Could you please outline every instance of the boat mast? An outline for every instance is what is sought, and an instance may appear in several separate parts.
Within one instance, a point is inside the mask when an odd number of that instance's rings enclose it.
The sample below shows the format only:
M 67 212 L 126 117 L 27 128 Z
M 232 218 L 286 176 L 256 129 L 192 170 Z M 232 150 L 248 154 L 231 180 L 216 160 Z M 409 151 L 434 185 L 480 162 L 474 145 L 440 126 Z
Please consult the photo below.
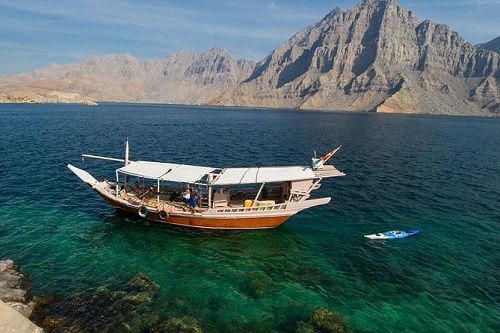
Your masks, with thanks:
M 126 167 L 130 162 L 129 161 L 129 145 L 128 138 L 126 138 L 125 145 L 125 154 L 124 163 Z
M 125 166 L 129 164 L 130 164 L 129 157 L 129 148 L 128 137 L 125 142 L 125 158 L 123 159 L 108 157 L 95 155 L 87 154 L 82 154 L 82 158 L 90 158 L 104 160 L 117 162 L 121 162 L 125 164 Z

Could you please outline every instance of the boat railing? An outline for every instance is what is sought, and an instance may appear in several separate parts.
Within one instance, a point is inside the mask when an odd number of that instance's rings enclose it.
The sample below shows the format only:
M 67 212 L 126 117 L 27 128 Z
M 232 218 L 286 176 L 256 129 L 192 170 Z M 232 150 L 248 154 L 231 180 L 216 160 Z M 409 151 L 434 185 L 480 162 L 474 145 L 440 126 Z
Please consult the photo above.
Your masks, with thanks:
M 227 206 L 223 207 L 218 207 L 214 209 L 218 213 L 238 213 L 257 212 L 272 211 L 281 210 L 285 210 L 287 207 L 288 203 L 281 203 L 277 204 L 264 206 L 252 206 L 246 207 L 242 206 L 236 207 Z
M 120 197 L 127 202 L 137 205 L 145 205 L 149 207 L 156 208 L 159 210 L 163 209 L 174 210 L 187 210 L 188 207 L 182 202 L 171 201 L 165 198 L 158 200 L 155 196 L 151 197 L 139 197 L 134 193 L 129 193 L 124 190 L 120 190 Z M 264 202 L 260 202 L 260 204 L 254 204 L 250 206 L 239 205 L 233 206 L 229 204 L 223 205 L 225 206 L 214 207 L 215 213 L 242 213 L 261 212 L 265 212 L 281 210 L 285 210 L 290 203 L 286 202 L 273 204 L 271 203 L 267 204 Z M 108 187 L 109 192 L 114 192 L 114 188 L 111 183 Z M 207 207 L 200 207 L 206 211 Z

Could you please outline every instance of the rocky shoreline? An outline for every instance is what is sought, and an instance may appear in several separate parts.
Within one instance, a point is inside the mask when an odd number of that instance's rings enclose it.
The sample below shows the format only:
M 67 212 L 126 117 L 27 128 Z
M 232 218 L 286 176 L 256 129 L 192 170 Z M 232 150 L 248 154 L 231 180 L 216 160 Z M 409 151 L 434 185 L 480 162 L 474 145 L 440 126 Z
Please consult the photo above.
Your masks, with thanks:
M 0 332 L 7 332 L 30 333 L 40 333 L 44 331 L 29 320 L 37 304 L 35 301 L 27 296 L 30 284 L 30 281 L 27 275 L 19 271 L 17 267 L 12 260 L 0 260 Z
M 20 272 L 12 260 L 4 260 L 0 262 L 0 300 L 14 308 L 26 317 L 29 318 L 32 313 L 36 303 L 34 301 L 27 297 L 27 293 L 30 283 L 28 276 Z
M 36 333 L 45 332 L 51 333 L 122 332 L 145 333 L 178 332 L 203 333 L 202 324 L 195 318 L 187 316 L 163 318 L 153 304 L 161 287 L 153 281 L 144 273 L 139 273 L 134 276 L 119 290 L 109 290 L 104 287 L 99 288 L 92 293 L 82 292 L 66 297 L 61 297 L 50 295 L 28 297 L 30 281 L 27 275 L 20 272 L 12 260 L 2 260 L 0 264 L 0 299 L 7 304 L 21 313 L 28 325 L 20 329 L 18 324 L 14 330 L 5 330 L 21 333 Z M 299 321 L 290 325 L 295 333 L 347 333 L 352 332 L 347 326 L 346 319 L 332 310 L 321 308 L 317 308 L 311 313 L 308 321 Z M 0 330 L 11 323 L 4 323 L 10 318 L 3 318 L 0 310 Z

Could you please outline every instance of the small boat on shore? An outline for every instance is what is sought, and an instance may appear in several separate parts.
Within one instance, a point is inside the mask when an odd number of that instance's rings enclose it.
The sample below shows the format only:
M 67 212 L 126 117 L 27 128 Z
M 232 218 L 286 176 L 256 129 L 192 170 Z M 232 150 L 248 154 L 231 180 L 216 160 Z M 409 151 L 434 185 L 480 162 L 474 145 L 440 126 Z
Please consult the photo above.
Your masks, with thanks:
M 363 236 L 370 239 L 396 239 L 408 237 L 416 234 L 420 232 L 420 230 L 411 230 L 407 231 L 393 230 L 395 231 L 390 231 L 379 233 L 367 235 Z
M 338 151 L 339 147 L 320 158 L 312 158 L 312 166 L 297 166 L 221 168 L 146 161 L 129 161 L 128 139 L 125 144 L 125 159 L 120 159 L 84 154 L 83 157 L 121 162 L 125 165 L 115 170 L 117 181 L 98 181 L 86 171 L 67 163 L 67 167 L 95 191 L 114 208 L 129 212 L 153 221 L 187 227 L 217 229 L 261 229 L 277 227 L 290 217 L 305 209 L 329 203 L 332 197 L 311 198 L 311 192 L 319 188 L 323 179 L 345 175 L 333 166 L 324 164 Z

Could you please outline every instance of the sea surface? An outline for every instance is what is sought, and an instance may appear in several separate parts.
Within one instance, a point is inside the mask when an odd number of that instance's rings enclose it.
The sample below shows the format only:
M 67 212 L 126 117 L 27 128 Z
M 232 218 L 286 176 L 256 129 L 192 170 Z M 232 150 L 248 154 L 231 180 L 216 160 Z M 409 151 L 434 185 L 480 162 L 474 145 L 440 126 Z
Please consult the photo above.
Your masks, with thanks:
M 307 321 L 314 308 L 326 308 L 344 315 L 351 330 L 362 332 L 498 332 L 500 322 L 500 119 L 364 113 L 347 113 L 139 104 L 104 104 L 94 107 L 75 105 L 24 105 L 4 104 L 0 106 L 0 259 L 13 259 L 32 280 L 32 294 L 54 294 L 66 296 L 103 287 L 119 290 L 134 275 L 143 271 L 161 288 L 151 307 L 163 318 L 188 316 L 197 318 L 204 332 L 294 332 L 298 321 Z M 319 156 L 342 144 L 342 149 L 329 161 L 348 176 L 324 180 L 316 195 L 333 197 L 329 204 L 301 212 L 276 229 L 256 231 L 213 231 L 188 229 L 145 222 L 138 217 L 115 211 L 64 166 L 65 161 L 87 170 L 97 178 L 114 179 L 118 163 L 86 159 L 82 164 L 81 153 L 123 158 L 125 138 L 130 141 L 130 158 L 220 167 L 264 165 L 309 165 L 315 150 Z M 397 229 L 421 229 L 421 233 L 408 239 L 385 241 L 368 240 L 362 235 Z

